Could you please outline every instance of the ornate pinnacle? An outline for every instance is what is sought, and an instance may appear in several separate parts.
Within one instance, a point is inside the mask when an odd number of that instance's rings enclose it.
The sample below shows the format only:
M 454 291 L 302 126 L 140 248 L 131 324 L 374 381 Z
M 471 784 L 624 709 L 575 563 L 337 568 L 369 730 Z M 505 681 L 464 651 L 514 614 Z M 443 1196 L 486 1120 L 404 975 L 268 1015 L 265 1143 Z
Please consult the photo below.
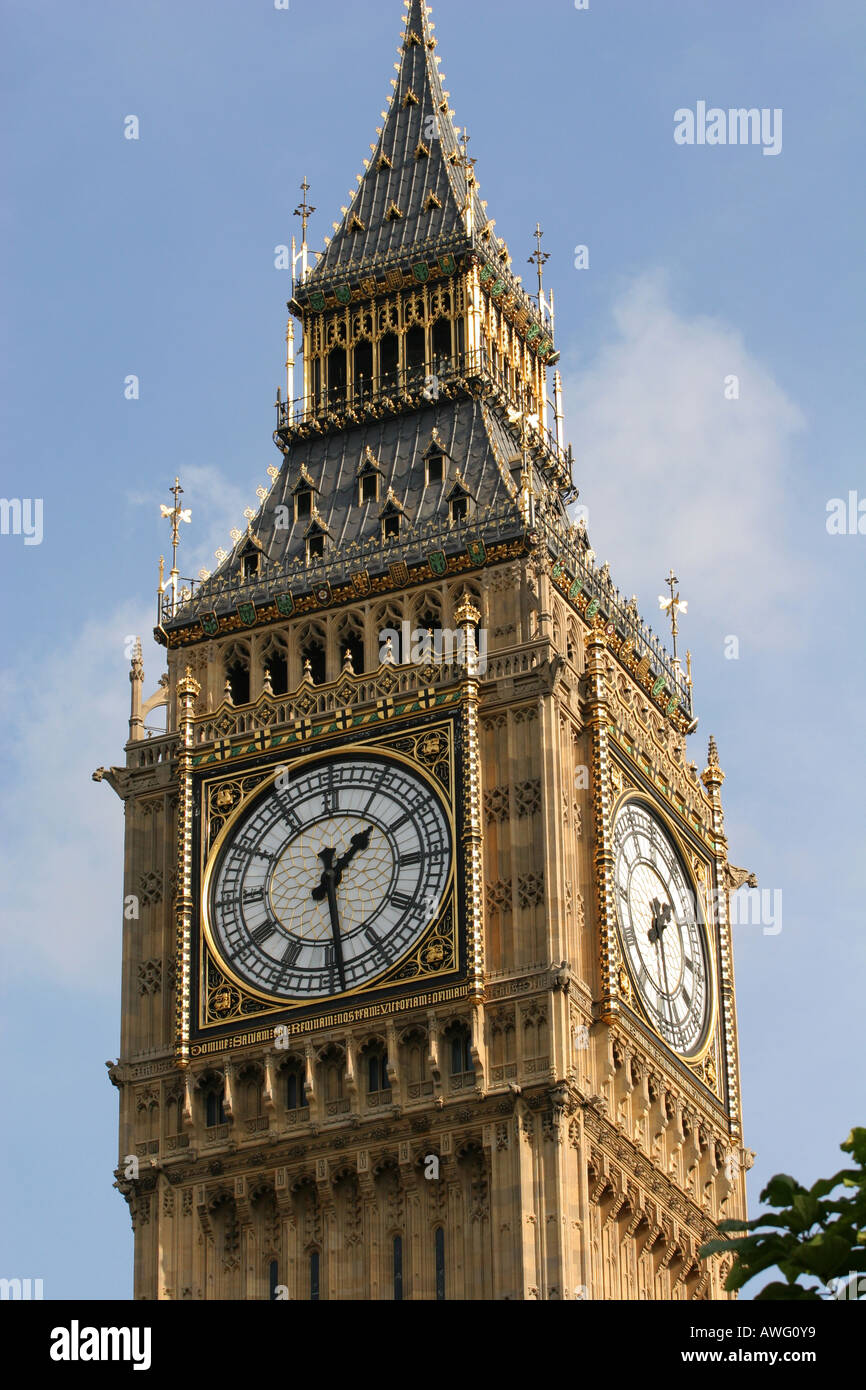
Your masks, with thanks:
M 141 683 L 144 679 L 143 653 L 140 639 L 137 638 L 131 659 L 130 680 L 133 683 L 137 682 Z
M 720 765 L 717 746 L 715 738 L 711 736 L 709 742 L 708 765 L 701 779 L 707 790 L 720 789 L 725 780 L 725 774 L 722 770 Z
M 455 613 L 455 620 L 459 626 L 471 625 L 476 626 L 481 622 L 481 614 L 473 602 L 471 596 L 467 591 L 464 595 L 462 600 Z

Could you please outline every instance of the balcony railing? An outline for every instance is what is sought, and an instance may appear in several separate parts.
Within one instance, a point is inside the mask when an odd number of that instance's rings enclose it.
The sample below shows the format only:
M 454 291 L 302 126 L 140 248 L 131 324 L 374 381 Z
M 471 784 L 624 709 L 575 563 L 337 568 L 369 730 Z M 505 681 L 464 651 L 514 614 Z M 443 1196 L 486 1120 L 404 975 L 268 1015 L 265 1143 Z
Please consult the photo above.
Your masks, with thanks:
M 335 432 L 444 400 L 481 395 L 504 411 L 513 410 L 525 424 L 527 448 L 541 466 L 547 464 L 564 485 L 571 487 L 573 458 L 570 449 L 563 449 L 539 417 L 533 425 L 527 421 L 537 410 L 524 381 L 507 365 L 495 363 L 486 348 L 454 357 L 437 357 L 433 363 L 401 368 L 376 378 L 362 378 L 350 384 L 332 384 L 292 402 L 278 402 L 276 439 L 286 447 L 295 440 Z M 514 420 L 518 435 L 523 426 Z

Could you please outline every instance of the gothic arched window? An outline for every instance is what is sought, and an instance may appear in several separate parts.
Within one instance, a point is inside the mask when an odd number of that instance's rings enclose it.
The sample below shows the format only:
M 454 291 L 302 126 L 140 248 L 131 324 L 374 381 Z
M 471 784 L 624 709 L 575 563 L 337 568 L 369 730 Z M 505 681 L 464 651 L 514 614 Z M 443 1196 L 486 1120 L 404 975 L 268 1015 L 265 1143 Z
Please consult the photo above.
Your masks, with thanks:
M 434 1234 L 435 1252 L 435 1267 L 436 1301 L 446 1301 L 445 1237 L 443 1227 L 437 1227 Z
M 206 1094 L 206 1124 L 208 1128 L 214 1128 L 225 1124 L 227 1119 L 224 1107 L 224 1087 L 213 1086 Z
M 401 1235 L 396 1235 L 393 1241 L 393 1279 L 394 1301 L 403 1301 L 403 1241 Z

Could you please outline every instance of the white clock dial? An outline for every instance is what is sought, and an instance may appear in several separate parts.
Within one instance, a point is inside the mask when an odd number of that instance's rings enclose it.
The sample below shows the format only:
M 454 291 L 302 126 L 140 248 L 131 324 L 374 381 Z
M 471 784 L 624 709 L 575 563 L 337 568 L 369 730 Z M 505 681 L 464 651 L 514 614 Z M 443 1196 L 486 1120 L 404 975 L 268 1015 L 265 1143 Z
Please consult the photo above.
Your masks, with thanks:
M 697 1054 L 705 1043 L 711 1012 L 711 983 L 706 935 L 697 907 L 697 899 L 672 840 L 660 822 L 641 802 L 628 802 L 617 816 L 614 832 L 616 900 L 621 948 L 634 984 L 650 1022 L 667 1044 L 683 1057 Z
M 328 757 L 289 773 L 285 785 L 273 784 L 235 824 L 218 850 L 209 878 L 208 904 L 210 937 L 217 952 L 239 981 L 260 992 L 285 1000 L 324 999 L 361 987 L 387 972 L 418 942 L 441 905 L 452 872 L 452 838 L 444 806 L 428 782 L 408 766 L 387 757 L 359 754 Z

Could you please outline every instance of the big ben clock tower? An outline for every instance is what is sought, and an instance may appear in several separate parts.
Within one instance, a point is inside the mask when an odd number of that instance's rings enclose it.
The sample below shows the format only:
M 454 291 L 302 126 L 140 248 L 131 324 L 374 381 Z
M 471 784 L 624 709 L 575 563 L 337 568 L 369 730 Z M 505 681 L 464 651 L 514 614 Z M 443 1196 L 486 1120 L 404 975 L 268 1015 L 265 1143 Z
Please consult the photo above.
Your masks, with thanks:
M 686 752 L 695 722 L 690 681 L 595 562 L 585 528 L 568 519 L 576 495 L 541 251 L 537 297 L 524 291 L 482 199 L 442 83 L 429 7 L 408 0 L 393 96 L 355 192 L 317 262 L 307 251 L 308 202 L 290 309 L 289 392 L 279 400 L 275 440 L 283 461 L 213 575 L 160 584 L 157 635 L 168 669 L 148 700 L 140 650 L 131 664 L 132 710 L 125 766 L 99 772 L 125 801 L 126 843 L 121 1057 L 110 1073 L 120 1095 L 119 1188 L 132 1211 L 136 1298 L 178 1300 L 723 1299 L 724 1265 L 697 1257 L 719 1220 L 746 1212 L 728 892 L 742 877 L 728 864 L 718 752 L 712 742 L 703 777 Z M 148 712 L 166 706 L 166 735 L 144 737 Z M 303 331 L 303 373 L 294 381 L 294 324 Z M 173 530 L 187 517 L 176 485 Z

